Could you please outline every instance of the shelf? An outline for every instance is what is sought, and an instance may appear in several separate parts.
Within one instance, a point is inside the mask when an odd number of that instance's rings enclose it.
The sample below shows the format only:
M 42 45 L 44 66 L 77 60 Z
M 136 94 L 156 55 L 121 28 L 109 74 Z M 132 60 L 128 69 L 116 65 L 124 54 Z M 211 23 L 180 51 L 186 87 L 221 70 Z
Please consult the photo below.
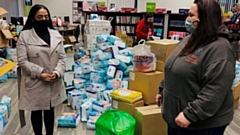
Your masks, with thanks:
M 171 39 L 171 37 L 167 37 L 167 39 Z M 184 38 L 179 38 L 179 40 L 182 40 Z
M 158 25 L 154 24 L 154 27 L 164 27 L 164 25 Z
M 133 33 L 125 33 L 129 36 L 135 36 L 137 34 Z
M 122 23 L 115 23 L 115 25 L 130 26 L 136 26 L 136 24 L 132 24 Z
M 175 27 L 169 26 L 168 29 L 168 31 L 178 31 L 187 32 L 186 28 L 184 27 Z

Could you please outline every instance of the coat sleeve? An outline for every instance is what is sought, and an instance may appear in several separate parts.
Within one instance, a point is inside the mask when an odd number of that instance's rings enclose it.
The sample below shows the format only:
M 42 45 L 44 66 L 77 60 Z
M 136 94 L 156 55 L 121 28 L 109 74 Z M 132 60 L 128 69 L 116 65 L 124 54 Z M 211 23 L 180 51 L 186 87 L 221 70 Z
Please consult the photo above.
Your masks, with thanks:
M 27 74 L 29 74 L 31 78 L 40 78 L 41 74 L 44 70 L 44 68 L 38 65 L 33 63 L 28 60 L 28 56 L 26 46 L 27 44 L 25 43 L 23 33 L 21 33 L 17 43 L 17 55 L 18 65 L 25 70 L 26 70 Z
M 157 94 L 162 94 L 162 92 L 164 88 L 164 78 L 160 84 L 159 89 L 159 93 Z
M 195 100 L 192 102 L 188 103 L 188 105 L 183 111 L 184 114 L 186 118 L 192 122 L 196 122 L 200 120 L 204 120 L 210 117 L 211 117 L 218 111 L 222 104 L 228 91 L 232 90 L 231 89 L 232 83 L 235 76 L 235 64 L 227 60 L 220 60 L 222 61 L 217 61 L 209 65 L 204 71 L 203 82 L 203 86 L 200 92 L 197 96 Z
M 53 73 L 56 73 L 58 77 L 58 78 L 62 78 L 64 76 L 65 68 L 66 70 L 66 65 L 67 57 L 65 52 L 63 43 L 61 43 L 60 46 L 59 58 L 57 66 L 54 68 Z
M 140 39 L 147 39 L 148 35 L 148 33 L 143 32 L 144 26 L 144 22 L 142 21 L 140 21 L 137 26 L 136 33 L 137 38 Z

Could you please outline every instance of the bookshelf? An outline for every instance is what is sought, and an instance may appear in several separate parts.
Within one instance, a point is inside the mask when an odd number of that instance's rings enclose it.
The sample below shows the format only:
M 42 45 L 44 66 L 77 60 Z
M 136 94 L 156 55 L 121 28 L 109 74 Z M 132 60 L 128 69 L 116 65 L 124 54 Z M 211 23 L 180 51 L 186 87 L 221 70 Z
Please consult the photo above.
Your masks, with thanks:
M 186 29 L 185 26 L 185 21 L 188 15 L 189 14 L 169 14 L 168 24 L 167 33 L 167 38 L 170 39 L 172 39 L 170 38 L 174 35 L 178 35 L 179 37 L 179 39 L 181 39 L 190 34 L 189 33 Z
M 153 21 L 154 29 L 154 36 L 157 36 L 161 38 L 162 40 L 164 36 L 163 37 L 164 33 L 164 24 L 165 18 L 164 20 L 165 14 L 159 13 L 155 13 L 154 16 L 154 23 Z
M 72 22 L 78 24 L 82 24 L 83 22 L 82 23 L 83 19 L 83 15 L 84 17 L 83 12 L 83 2 L 81 1 L 73 1 L 72 4 Z

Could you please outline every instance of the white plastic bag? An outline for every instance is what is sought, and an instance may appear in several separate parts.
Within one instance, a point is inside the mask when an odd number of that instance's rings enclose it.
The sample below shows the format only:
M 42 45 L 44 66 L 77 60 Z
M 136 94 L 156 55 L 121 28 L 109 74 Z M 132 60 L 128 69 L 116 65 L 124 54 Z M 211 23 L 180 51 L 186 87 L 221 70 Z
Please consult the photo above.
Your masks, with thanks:
M 150 50 L 150 46 L 146 46 L 145 44 L 145 40 L 140 40 L 139 43 L 139 45 L 135 46 L 134 46 L 133 50 L 134 58 L 134 70 L 140 72 L 148 72 L 156 70 L 156 59 L 155 54 L 153 54 Z M 141 43 L 142 41 L 142 44 L 140 44 Z

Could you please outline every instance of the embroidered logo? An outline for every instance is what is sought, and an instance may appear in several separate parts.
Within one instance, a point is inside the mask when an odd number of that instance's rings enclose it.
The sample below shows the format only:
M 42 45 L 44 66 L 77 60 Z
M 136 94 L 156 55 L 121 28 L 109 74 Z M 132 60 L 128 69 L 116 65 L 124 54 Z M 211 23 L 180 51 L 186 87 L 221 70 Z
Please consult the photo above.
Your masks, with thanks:
M 193 53 L 197 56 L 198 56 L 202 54 L 203 52 L 203 48 L 200 48 L 198 49 Z

